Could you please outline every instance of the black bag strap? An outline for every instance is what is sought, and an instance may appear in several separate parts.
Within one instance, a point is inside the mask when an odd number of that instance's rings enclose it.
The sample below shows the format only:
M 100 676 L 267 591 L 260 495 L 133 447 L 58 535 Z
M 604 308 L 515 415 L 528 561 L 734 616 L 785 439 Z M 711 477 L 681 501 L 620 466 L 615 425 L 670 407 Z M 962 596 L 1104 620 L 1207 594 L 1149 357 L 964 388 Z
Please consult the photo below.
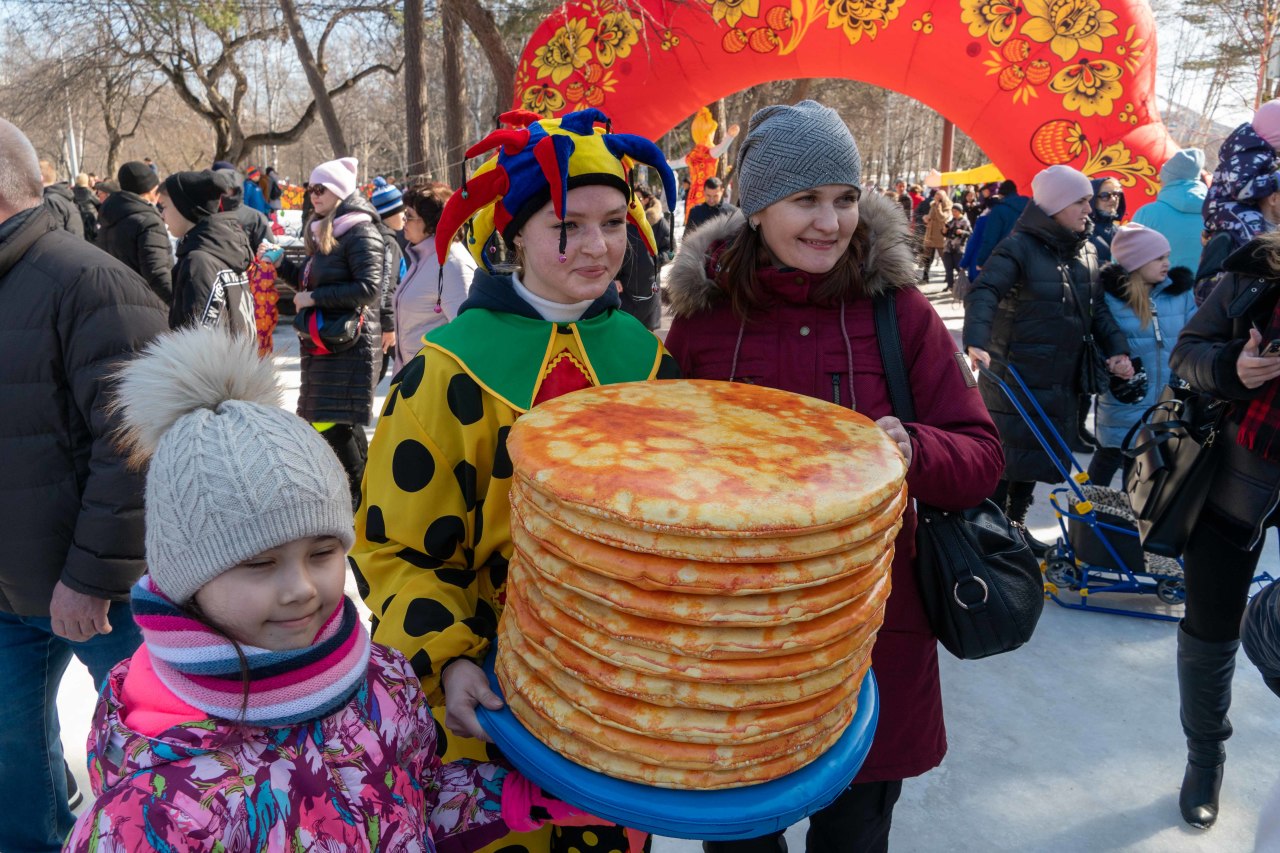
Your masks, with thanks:
M 893 292 L 877 296 L 874 300 L 874 322 L 878 344 L 892 408 L 896 417 L 905 423 L 915 421 L 915 410 L 906 366 L 902 354 L 901 340 L 896 314 L 895 300 Z

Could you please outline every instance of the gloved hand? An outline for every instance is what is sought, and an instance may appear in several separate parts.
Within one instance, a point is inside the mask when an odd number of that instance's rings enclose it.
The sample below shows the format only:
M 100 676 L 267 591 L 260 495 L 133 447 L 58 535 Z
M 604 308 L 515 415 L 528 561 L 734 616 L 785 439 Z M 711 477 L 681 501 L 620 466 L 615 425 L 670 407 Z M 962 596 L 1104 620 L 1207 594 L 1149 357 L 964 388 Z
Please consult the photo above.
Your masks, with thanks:
M 278 245 L 267 243 L 263 243 L 260 249 L 260 257 L 264 260 L 274 265 L 278 264 L 282 258 L 284 253 L 284 248 Z
M 508 828 L 514 832 L 529 832 L 537 829 L 548 823 L 564 826 L 607 826 L 613 823 L 593 816 L 558 799 L 545 792 L 514 769 L 505 776 L 501 796 L 501 815 Z

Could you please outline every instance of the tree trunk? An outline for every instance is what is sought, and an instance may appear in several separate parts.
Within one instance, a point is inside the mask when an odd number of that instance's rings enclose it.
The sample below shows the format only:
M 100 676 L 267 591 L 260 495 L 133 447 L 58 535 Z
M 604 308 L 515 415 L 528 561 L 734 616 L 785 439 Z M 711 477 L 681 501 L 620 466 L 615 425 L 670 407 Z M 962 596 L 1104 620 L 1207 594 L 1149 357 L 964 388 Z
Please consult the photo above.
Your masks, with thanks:
M 109 136 L 106 157 L 106 173 L 104 177 L 113 180 L 115 179 L 118 169 L 118 162 L 119 150 L 122 142 L 121 138 L 115 133 L 111 133 Z
M 429 130 L 426 106 L 425 67 L 425 21 L 424 0 L 405 0 L 404 8 L 405 78 L 407 145 L 407 161 L 406 170 L 408 177 L 428 175 Z
M 445 152 L 447 181 L 454 187 L 460 186 L 464 178 L 465 129 L 467 116 L 462 47 L 465 34 L 457 0 L 443 0 L 441 6 L 443 30 L 443 69 L 445 102 L 448 106 L 446 113 L 446 148 Z
M 476 39 L 490 64 L 495 84 L 495 106 L 494 117 L 513 108 L 515 96 L 514 87 L 516 64 L 508 49 L 492 14 L 480 4 L 480 0 L 457 0 L 457 9 Z
M 335 157 L 347 157 L 350 153 L 325 83 L 323 75 L 308 44 L 293 0 L 278 0 L 297 53 L 313 95 Z
M 713 146 L 723 140 L 728 130 L 728 124 L 726 116 L 726 106 L 725 99 L 721 98 L 716 101 L 711 110 L 714 118 L 718 125 L 719 139 L 714 136 L 711 142 Z M 727 174 L 729 164 L 726 157 L 721 157 L 717 163 L 716 174 L 723 179 Z
M 809 97 L 809 93 L 812 85 L 812 79 L 807 78 L 803 79 L 798 79 L 793 81 L 787 103 L 791 105 L 795 105 Z

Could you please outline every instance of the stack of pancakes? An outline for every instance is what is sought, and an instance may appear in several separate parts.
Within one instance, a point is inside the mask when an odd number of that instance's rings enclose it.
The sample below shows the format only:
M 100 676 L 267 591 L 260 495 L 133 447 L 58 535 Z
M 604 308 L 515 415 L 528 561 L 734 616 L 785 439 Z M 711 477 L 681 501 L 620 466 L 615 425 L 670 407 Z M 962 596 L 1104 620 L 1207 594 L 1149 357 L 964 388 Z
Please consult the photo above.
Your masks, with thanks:
M 860 414 L 819 400 L 744 384 L 700 381 L 661 381 L 596 387 L 545 402 L 515 423 L 507 443 L 514 467 L 511 530 L 515 548 L 499 635 L 498 676 L 511 710 L 540 741 L 580 764 L 618 778 L 666 787 L 709 790 L 758 783 L 787 774 L 810 762 L 835 742 L 856 711 L 857 696 L 889 593 L 893 543 L 906 502 L 904 460 L 889 436 Z

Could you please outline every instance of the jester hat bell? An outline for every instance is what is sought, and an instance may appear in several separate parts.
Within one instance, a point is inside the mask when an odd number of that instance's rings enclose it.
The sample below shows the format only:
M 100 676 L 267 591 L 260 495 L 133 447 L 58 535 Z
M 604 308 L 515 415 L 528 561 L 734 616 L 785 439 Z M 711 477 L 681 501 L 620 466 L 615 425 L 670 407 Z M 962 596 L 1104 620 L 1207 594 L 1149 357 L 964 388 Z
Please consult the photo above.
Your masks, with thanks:
M 589 185 L 615 186 L 628 200 L 628 220 L 638 228 L 650 253 L 656 254 L 655 240 L 638 199 L 632 195 L 626 174 L 632 160 L 647 165 L 660 173 L 669 208 L 676 204 L 675 179 L 663 153 L 652 141 L 636 135 L 612 133 L 609 120 L 600 110 L 587 109 L 548 119 L 523 109 L 505 113 L 499 118 L 503 126 L 466 151 L 467 159 L 497 149 L 497 154 L 481 165 L 444 206 L 435 235 L 437 257 L 446 257 L 450 241 L 469 219 L 472 225 L 466 246 L 478 263 L 494 273 L 495 235 L 500 236 L 509 248 L 526 221 L 550 200 L 559 219 L 566 219 L 569 189 Z M 562 225 L 560 249 L 564 254 L 567 235 Z

